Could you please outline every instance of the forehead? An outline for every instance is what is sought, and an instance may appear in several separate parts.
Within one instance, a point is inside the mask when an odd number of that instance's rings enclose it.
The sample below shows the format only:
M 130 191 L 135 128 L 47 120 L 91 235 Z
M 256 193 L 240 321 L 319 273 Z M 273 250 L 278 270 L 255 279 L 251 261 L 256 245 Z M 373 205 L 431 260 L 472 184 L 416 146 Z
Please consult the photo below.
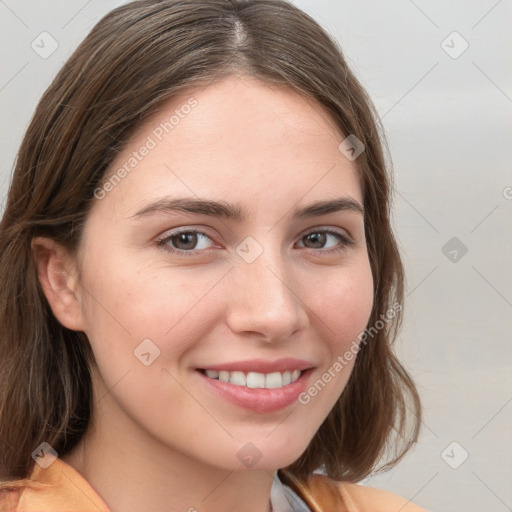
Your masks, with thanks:
M 137 129 L 135 134 L 110 168 L 110 176 L 114 178 L 101 208 L 116 205 L 115 212 L 128 216 L 140 208 L 148 199 L 164 195 L 188 195 L 218 199 L 237 198 L 248 203 L 261 202 L 281 204 L 285 201 L 297 201 L 306 196 L 346 193 L 358 200 L 362 201 L 355 163 L 345 158 L 338 148 L 341 141 L 345 138 L 331 116 L 315 101 L 288 87 L 266 84 L 251 78 L 231 76 L 206 85 L 188 89 L 165 103 Z

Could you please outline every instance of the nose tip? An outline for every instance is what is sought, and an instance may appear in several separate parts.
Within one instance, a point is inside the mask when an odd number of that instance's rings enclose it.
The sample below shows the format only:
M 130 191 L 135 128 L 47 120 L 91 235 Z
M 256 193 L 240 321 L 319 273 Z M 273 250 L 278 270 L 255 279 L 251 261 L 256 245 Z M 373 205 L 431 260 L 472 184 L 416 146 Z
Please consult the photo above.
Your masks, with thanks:
M 288 338 L 297 331 L 304 329 L 308 325 L 309 321 L 304 304 L 293 288 L 294 281 L 290 271 L 286 271 L 283 265 L 272 268 L 264 258 L 259 258 L 252 263 L 240 265 L 234 272 L 233 278 L 235 282 L 234 291 L 228 309 L 228 323 L 233 331 L 241 334 L 256 333 L 267 341 L 274 342 Z

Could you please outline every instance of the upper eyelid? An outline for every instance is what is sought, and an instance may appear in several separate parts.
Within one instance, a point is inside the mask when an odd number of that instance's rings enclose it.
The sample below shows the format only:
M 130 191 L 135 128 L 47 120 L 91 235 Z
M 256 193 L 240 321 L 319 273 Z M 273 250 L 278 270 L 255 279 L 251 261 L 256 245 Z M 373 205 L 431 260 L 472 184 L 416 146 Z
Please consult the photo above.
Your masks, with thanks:
M 209 238 L 213 241 L 213 237 L 208 234 L 204 229 L 202 229 L 191 227 L 184 227 L 182 228 L 176 228 L 170 231 L 165 232 L 163 235 L 157 237 L 157 242 L 160 241 L 160 242 L 165 241 L 169 239 L 184 233 L 194 233 L 207 236 Z

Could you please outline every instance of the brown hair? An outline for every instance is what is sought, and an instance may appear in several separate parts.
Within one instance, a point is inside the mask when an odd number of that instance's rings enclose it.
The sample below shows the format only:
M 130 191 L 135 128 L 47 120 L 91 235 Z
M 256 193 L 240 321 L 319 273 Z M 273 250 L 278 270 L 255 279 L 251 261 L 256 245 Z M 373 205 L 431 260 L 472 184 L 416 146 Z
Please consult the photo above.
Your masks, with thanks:
M 367 245 L 374 281 L 374 305 L 368 325 L 373 327 L 394 305 L 403 303 L 403 268 L 390 224 L 389 210 L 391 185 L 381 128 L 373 104 L 346 64 L 340 48 L 312 18 L 284 0 L 140 0 L 121 6 L 105 16 L 78 47 L 42 97 L 21 145 L 0 228 L 0 458 L 2 478 L 26 478 L 33 463 L 30 453 L 45 440 L 62 456 L 78 444 L 88 426 L 92 404 L 92 388 L 89 363 L 95 360 L 85 333 L 65 329 L 54 317 L 39 282 L 30 244 L 33 236 L 48 236 L 76 255 L 85 221 L 94 199 L 94 191 L 108 172 L 110 164 L 142 121 L 166 101 L 185 88 L 236 73 L 248 74 L 262 81 L 289 86 L 318 102 L 333 117 L 343 134 L 356 136 L 366 147 L 357 160 L 364 200 Z M 372 334 L 372 340 L 362 344 L 346 389 L 300 458 L 287 469 L 301 479 L 322 466 L 332 479 L 357 481 L 369 474 L 386 454 L 384 469 L 397 462 L 417 439 L 421 412 L 419 397 L 414 384 L 390 348 L 401 322 L 401 306 L 392 320 Z

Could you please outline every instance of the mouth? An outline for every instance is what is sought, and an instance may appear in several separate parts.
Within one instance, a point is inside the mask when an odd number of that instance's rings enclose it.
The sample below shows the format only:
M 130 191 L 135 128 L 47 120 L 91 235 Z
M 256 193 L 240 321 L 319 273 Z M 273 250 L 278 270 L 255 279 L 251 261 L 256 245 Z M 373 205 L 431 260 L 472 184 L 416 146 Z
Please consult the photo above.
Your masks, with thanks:
M 295 369 L 290 371 L 266 373 L 252 372 L 246 372 L 238 370 L 232 371 L 208 369 L 198 369 L 198 371 L 210 379 L 216 380 L 234 385 L 234 386 L 245 387 L 253 389 L 278 389 L 296 382 L 301 376 L 304 370 Z
M 266 414 L 280 411 L 297 403 L 299 396 L 307 387 L 315 368 L 307 366 L 302 369 L 287 369 L 283 371 L 272 371 L 268 373 L 234 369 L 226 370 L 211 368 L 197 368 L 195 372 L 207 392 L 212 394 L 212 399 L 220 399 L 241 408 L 260 414 Z

